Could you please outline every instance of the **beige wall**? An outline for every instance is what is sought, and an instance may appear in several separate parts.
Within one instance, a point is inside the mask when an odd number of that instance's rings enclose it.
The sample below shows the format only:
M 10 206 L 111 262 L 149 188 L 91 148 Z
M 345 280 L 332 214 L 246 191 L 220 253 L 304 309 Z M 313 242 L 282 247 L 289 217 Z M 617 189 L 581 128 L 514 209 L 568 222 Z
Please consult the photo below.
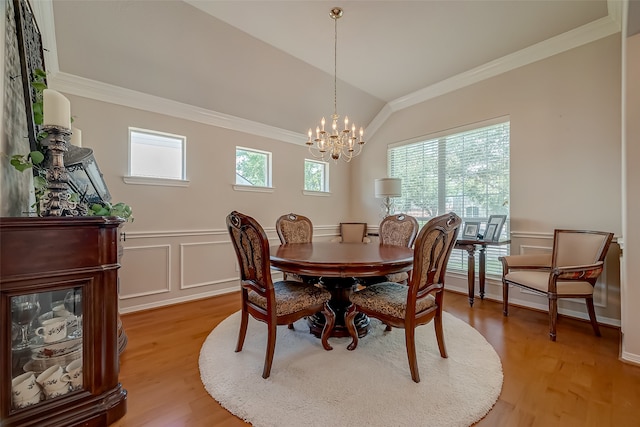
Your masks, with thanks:
M 630 360 L 640 364 L 640 314 L 635 307 L 640 299 L 639 277 L 640 277 L 640 224 L 638 220 L 640 216 L 640 168 L 638 168 L 638 159 L 640 159 L 640 79 L 640 33 L 626 39 L 625 60 L 626 64 L 625 95 L 625 165 L 623 178 L 625 186 L 625 219 L 623 260 L 624 258 L 622 295 L 624 300 L 622 315 L 623 338 L 622 345 L 622 358 Z
M 348 164 L 330 165 L 331 195 L 327 197 L 303 195 L 303 163 L 308 153 L 304 145 L 296 145 L 185 120 L 68 94 L 75 126 L 82 131 L 83 146 L 92 148 L 114 202 L 123 201 L 133 206 L 135 221 L 125 225 L 126 238 L 121 274 L 121 311 L 160 305 L 238 288 L 235 255 L 229 241 L 225 225 L 226 215 L 234 209 L 255 217 L 263 226 L 275 243 L 279 240 L 273 229 L 278 216 L 293 211 L 310 217 L 314 223 L 317 235 L 336 235 L 336 224 L 348 216 Z M 187 176 L 190 182 L 188 188 L 125 184 L 122 177 L 127 173 L 128 155 L 128 126 L 187 136 Z M 234 191 L 236 145 L 273 152 L 273 193 Z
M 370 223 L 378 221 L 379 201 L 373 197 L 373 179 L 386 176 L 386 151 L 389 144 L 500 116 L 509 116 L 511 121 L 511 253 L 551 250 L 553 228 L 580 228 L 606 230 L 621 236 L 621 141 L 620 118 L 621 57 L 620 38 L 617 34 L 503 74 L 395 113 L 384 124 L 367 145 L 365 154 L 354 165 L 354 191 L 351 204 L 352 212 L 367 218 Z M 614 244 L 607 259 L 607 269 L 600 281 L 595 298 L 599 320 L 619 325 L 620 302 L 618 248 Z M 546 309 L 547 300 L 515 290 L 509 297 L 512 302 Z M 585 304 L 562 301 L 562 312 L 586 318 Z M 490 297 L 501 300 L 501 285 L 495 280 L 490 282 L 487 291 Z M 449 287 L 464 291 L 466 287 L 466 277 L 450 277 Z
M 127 202 L 134 207 L 135 221 L 124 226 L 127 237 L 121 273 L 121 311 L 152 307 L 237 289 L 237 268 L 224 226 L 224 217 L 234 208 L 256 217 L 264 225 L 270 238 L 277 241 L 273 226 L 278 215 L 293 211 L 309 216 L 314 222 L 316 240 L 330 237 L 341 220 L 364 220 L 372 225 L 379 224 L 379 201 L 373 197 L 373 179 L 386 176 L 386 145 L 498 116 L 510 116 L 512 143 L 511 183 L 512 253 L 550 249 L 553 227 L 604 229 L 621 236 L 621 160 L 620 38 L 617 34 L 394 113 L 368 142 L 363 155 L 350 164 L 331 165 L 331 197 L 315 197 L 302 195 L 302 178 L 305 147 L 164 115 L 70 95 L 75 126 L 83 131 L 83 145 L 93 148 L 114 200 Z M 190 184 L 187 188 L 124 184 L 122 178 L 127 168 L 127 129 L 130 125 L 187 136 L 187 171 Z M 254 193 L 233 191 L 235 145 L 265 149 L 274 153 L 274 193 Z M 619 271 L 617 267 L 618 248 L 614 246 L 596 295 L 598 317 L 607 323 L 619 324 L 620 312 Z M 543 309 L 547 302 L 534 296 L 514 292 L 511 301 Z M 584 306 L 579 303 L 566 303 L 560 312 L 584 317 Z M 450 288 L 465 291 L 465 275 L 452 275 L 448 282 Z M 488 296 L 500 300 L 500 287 L 496 281 L 488 282 Z

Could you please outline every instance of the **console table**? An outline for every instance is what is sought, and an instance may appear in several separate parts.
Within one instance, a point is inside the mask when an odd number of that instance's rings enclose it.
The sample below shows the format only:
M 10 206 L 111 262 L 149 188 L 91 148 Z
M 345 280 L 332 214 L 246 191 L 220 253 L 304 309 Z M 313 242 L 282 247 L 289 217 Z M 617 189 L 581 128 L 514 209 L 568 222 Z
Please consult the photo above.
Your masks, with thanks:
M 483 299 L 485 294 L 485 280 L 486 258 L 486 250 L 487 246 L 498 246 L 510 244 L 512 240 L 493 241 L 489 241 L 474 239 L 457 239 L 455 246 L 456 249 L 462 249 L 467 251 L 468 255 L 468 297 L 470 306 L 473 306 L 475 294 L 475 253 L 477 248 L 479 247 L 479 278 L 478 276 L 480 294 L 480 298 Z

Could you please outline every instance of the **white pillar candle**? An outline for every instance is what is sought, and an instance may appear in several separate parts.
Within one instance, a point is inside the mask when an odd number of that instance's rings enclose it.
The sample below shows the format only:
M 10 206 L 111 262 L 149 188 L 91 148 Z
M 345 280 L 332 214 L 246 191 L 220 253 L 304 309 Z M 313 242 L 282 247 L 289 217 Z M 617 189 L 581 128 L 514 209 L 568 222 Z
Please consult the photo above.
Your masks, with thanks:
M 78 147 L 82 147 L 82 134 L 81 130 L 76 128 L 72 128 L 72 134 L 70 139 L 70 143 L 73 145 Z
M 62 127 L 67 129 L 71 129 L 70 104 L 69 100 L 57 91 L 49 89 L 44 89 L 43 96 L 43 125 L 52 125 Z

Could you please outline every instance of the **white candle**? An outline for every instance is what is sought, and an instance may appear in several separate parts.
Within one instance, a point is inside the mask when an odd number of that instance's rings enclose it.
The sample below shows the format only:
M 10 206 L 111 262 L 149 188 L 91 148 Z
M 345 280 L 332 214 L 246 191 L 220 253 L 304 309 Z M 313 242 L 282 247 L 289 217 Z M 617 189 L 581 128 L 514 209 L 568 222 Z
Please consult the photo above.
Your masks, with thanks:
M 70 139 L 70 143 L 75 146 L 80 147 L 82 147 L 82 131 L 76 128 L 72 128 L 72 134 Z
M 43 125 L 52 125 L 70 129 L 71 127 L 70 103 L 68 99 L 58 92 L 50 89 L 44 89 L 43 96 Z

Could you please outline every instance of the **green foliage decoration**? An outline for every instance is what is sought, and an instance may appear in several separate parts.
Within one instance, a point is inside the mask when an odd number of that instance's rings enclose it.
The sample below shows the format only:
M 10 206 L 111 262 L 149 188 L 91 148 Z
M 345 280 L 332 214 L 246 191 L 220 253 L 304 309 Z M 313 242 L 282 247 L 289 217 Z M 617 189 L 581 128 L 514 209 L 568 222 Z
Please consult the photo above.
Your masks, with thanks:
M 116 216 L 125 219 L 126 221 L 133 222 L 134 218 L 132 215 L 132 208 L 128 205 L 122 202 L 112 204 L 108 202 L 102 203 L 95 203 L 89 206 L 88 213 L 89 216 Z

